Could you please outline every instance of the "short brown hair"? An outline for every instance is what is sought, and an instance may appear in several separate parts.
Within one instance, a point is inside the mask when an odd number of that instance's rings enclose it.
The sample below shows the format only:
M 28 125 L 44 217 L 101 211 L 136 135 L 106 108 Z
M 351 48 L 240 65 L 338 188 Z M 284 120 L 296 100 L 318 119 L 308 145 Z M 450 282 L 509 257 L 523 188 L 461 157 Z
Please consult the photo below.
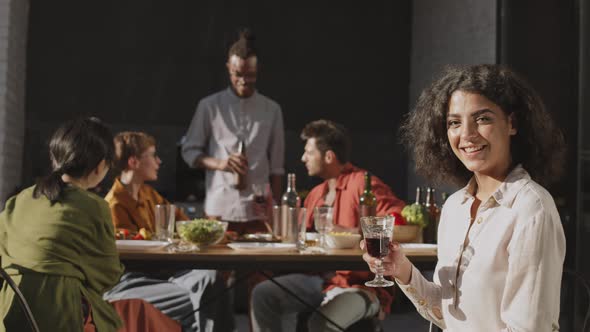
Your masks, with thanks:
M 500 107 L 506 115 L 514 117 L 517 133 L 511 139 L 510 149 L 513 165 L 521 164 L 536 182 L 546 186 L 557 181 L 562 172 L 565 153 L 564 136 L 552 120 L 537 92 L 523 79 L 511 70 L 501 65 L 476 65 L 474 66 L 450 66 L 445 69 L 440 77 L 421 93 L 415 108 L 408 116 L 401 128 L 402 139 L 408 148 L 412 151 L 417 173 L 426 177 L 435 182 L 448 182 L 464 186 L 472 174 L 453 153 L 447 137 L 447 117 L 450 97 L 456 90 L 482 95 Z
M 141 132 L 125 131 L 127 132 L 121 132 L 116 135 L 114 139 L 115 151 L 116 158 L 115 163 L 116 168 L 121 172 L 128 168 L 128 159 L 131 157 L 138 157 L 150 147 L 157 145 L 154 137 L 145 133 Z
M 327 150 L 332 150 L 335 154 L 340 163 L 345 163 L 350 160 L 351 148 L 351 143 L 350 136 L 347 129 L 343 126 L 337 123 L 327 120 L 320 119 L 307 124 L 302 131 L 301 135 L 301 139 L 306 140 L 315 137 L 317 149 L 324 155 Z

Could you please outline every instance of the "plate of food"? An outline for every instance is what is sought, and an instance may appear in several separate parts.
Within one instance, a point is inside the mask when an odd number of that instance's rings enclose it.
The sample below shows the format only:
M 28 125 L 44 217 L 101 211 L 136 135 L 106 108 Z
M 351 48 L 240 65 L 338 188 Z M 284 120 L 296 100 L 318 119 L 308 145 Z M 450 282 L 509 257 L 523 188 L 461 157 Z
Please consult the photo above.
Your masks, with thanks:
M 135 251 L 139 251 L 152 250 L 161 249 L 169 245 L 169 242 L 163 241 L 139 240 L 116 240 L 116 245 L 119 250 Z
M 235 242 L 281 242 L 280 238 L 275 237 L 273 234 L 267 233 L 254 233 L 252 234 L 245 234 L 238 236 Z
M 260 251 L 292 251 L 296 250 L 296 245 L 293 243 L 279 243 L 257 242 L 234 242 L 232 243 L 228 243 L 227 246 L 235 250 Z

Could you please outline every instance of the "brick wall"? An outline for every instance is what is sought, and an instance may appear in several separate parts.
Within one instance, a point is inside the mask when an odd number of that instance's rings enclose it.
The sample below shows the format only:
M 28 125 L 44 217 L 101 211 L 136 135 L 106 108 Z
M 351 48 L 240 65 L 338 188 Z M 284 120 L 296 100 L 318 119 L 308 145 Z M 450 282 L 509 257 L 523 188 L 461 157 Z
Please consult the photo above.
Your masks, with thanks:
M 12 191 L 20 185 L 21 177 L 24 136 L 25 110 L 24 106 L 26 69 L 26 52 L 29 0 L 0 0 L 0 201 L 3 202 Z

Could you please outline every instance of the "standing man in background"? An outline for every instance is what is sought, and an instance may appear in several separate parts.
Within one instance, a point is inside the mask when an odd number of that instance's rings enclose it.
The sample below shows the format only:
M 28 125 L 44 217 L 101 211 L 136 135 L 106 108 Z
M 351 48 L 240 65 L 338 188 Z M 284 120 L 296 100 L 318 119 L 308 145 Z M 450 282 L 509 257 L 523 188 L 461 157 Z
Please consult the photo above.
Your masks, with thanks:
M 256 86 L 258 67 L 258 60 L 254 36 L 248 29 L 240 31 L 238 40 L 231 45 L 228 54 L 227 67 L 231 84 L 227 89 L 206 97 L 200 101 L 187 133 L 182 148 L 182 156 L 189 166 L 206 169 L 206 195 L 204 208 L 205 214 L 209 217 L 230 221 L 229 229 L 240 233 L 266 230 L 255 210 L 252 189 L 253 184 L 270 183 L 273 198 L 278 201 L 282 192 L 281 179 L 284 172 L 284 132 L 281 108 L 277 103 L 257 92 Z M 241 189 L 236 188 L 236 176 L 245 176 L 245 186 Z M 240 142 L 244 143 L 245 152 L 238 153 Z

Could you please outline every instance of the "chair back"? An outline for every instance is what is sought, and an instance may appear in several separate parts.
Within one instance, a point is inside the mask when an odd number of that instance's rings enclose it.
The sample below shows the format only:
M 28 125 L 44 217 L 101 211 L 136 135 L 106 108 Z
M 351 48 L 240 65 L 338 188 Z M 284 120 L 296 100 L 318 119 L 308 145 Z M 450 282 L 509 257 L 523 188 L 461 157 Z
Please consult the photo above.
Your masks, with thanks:
M 8 275 L 4 269 L 0 268 L 0 275 L 3 280 L 8 283 L 8 284 L 15 293 L 18 299 L 22 309 L 23 310 L 31 328 L 32 332 L 39 332 L 39 328 L 33 315 L 28 303 L 18 287 L 14 282 L 12 278 Z

